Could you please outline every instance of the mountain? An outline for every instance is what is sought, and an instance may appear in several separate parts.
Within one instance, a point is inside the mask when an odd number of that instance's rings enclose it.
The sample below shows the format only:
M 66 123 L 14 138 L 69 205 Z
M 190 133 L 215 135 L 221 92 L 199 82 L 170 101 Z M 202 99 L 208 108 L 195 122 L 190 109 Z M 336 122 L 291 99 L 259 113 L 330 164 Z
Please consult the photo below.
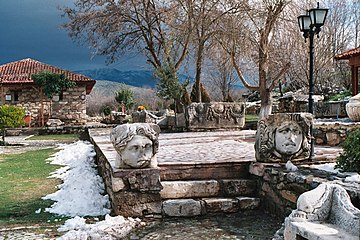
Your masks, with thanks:
M 96 80 L 106 80 L 125 84 L 137 87 L 146 87 L 155 88 L 156 84 L 156 80 L 153 76 L 153 72 L 149 70 L 140 70 L 122 71 L 112 68 L 98 68 L 100 69 L 86 70 L 80 70 L 75 72 L 86 76 Z

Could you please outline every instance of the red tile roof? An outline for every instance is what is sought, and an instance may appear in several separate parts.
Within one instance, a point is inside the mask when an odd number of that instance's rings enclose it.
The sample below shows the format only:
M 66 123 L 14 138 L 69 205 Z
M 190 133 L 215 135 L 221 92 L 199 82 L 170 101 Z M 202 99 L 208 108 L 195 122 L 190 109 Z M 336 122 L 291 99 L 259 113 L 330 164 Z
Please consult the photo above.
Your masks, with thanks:
M 352 49 L 342 53 L 336 55 L 335 58 L 337 60 L 349 59 L 356 56 L 360 56 L 360 47 L 354 49 Z
M 17 61 L 8 63 L 0 66 L 0 84 L 5 84 L 28 83 L 33 83 L 33 80 L 31 78 L 32 74 L 38 73 L 43 71 L 47 71 L 59 74 L 65 74 L 68 78 L 68 79 L 72 81 L 84 83 L 86 86 L 86 93 L 90 94 L 91 91 L 96 82 L 96 81 L 83 75 L 71 72 L 57 67 L 42 63 L 32 59 L 28 58 L 21 60 Z

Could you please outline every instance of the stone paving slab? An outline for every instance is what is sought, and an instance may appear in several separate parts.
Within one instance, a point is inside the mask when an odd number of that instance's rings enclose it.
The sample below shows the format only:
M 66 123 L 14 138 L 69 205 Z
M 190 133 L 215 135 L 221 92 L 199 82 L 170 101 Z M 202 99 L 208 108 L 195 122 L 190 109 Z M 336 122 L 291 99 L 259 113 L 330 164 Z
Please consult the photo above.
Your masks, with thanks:
M 161 133 L 159 137 L 159 152 L 157 157 L 159 166 L 163 164 L 169 165 L 174 164 L 181 164 L 235 162 L 244 162 L 255 161 L 254 152 L 255 131 L 246 130 L 244 131 L 210 132 L 194 132 L 172 133 Z M 110 133 L 110 129 L 90 129 L 90 135 L 101 148 L 105 150 L 104 153 L 112 164 L 116 157 L 116 152 L 111 150 Z
M 242 162 L 251 162 L 255 161 L 255 152 L 254 147 L 256 130 L 242 130 L 240 131 L 228 131 L 206 132 L 193 132 L 171 133 L 160 133 L 159 140 L 159 152 L 157 157 L 159 166 L 164 165 L 177 165 L 181 164 L 185 165 L 221 163 Z M 116 153 L 113 149 L 110 140 L 110 129 L 98 128 L 100 129 L 89 129 L 90 135 L 101 148 L 104 152 L 110 162 L 113 164 L 116 157 Z M 322 161 L 333 161 L 339 154 L 342 151 L 340 147 L 319 146 L 315 146 L 315 160 Z

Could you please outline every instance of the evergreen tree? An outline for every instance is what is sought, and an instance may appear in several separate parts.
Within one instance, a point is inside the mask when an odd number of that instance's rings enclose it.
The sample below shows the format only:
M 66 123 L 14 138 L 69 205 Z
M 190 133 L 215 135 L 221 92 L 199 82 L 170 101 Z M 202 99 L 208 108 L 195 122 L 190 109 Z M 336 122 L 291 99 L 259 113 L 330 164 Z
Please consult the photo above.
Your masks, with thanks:
M 135 105 L 134 98 L 134 93 L 130 88 L 125 85 L 123 85 L 119 88 L 121 89 L 116 93 L 115 99 L 121 106 L 123 103 L 126 109 L 130 109 Z
M 186 85 L 188 84 L 188 80 L 183 84 L 180 83 L 175 67 L 170 63 L 167 64 L 165 64 L 161 67 L 160 67 L 155 71 L 154 75 L 158 80 L 157 87 L 158 93 L 157 91 L 158 96 L 162 97 L 166 99 L 173 99 L 176 106 L 176 112 L 182 112 L 182 108 L 183 104 L 181 100 L 181 99 L 184 94 L 186 90 Z

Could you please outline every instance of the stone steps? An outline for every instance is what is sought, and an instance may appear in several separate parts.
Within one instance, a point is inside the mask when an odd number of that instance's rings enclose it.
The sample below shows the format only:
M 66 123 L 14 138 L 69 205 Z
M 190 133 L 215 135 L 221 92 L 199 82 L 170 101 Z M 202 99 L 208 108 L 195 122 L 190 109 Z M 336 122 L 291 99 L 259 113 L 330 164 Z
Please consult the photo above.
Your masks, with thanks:
M 256 181 L 245 179 L 212 179 L 208 180 L 198 180 L 176 181 L 161 181 L 163 188 L 160 193 L 162 201 L 162 211 L 164 216 L 179 217 L 188 217 L 202 215 L 210 213 L 232 213 L 244 210 L 257 209 L 260 204 L 260 199 L 255 197 L 256 191 Z
M 192 199 L 172 199 L 166 200 L 162 202 L 162 212 L 164 216 L 171 217 L 189 217 L 203 215 L 210 213 L 234 213 L 240 211 L 246 210 L 250 210 L 258 208 L 260 204 L 260 199 L 252 197 L 236 197 L 232 198 L 214 198 Z
M 163 188 L 160 193 L 162 199 L 194 198 L 215 197 L 224 197 L 247 196 L 254 196 L 256 192 L 256 181 L 252 180 L 244 179 L 223 179 L 219 180 L 212 179 L 208 180 L 199 180 L 177 181 L 161 181 Z
M 222 179 L 245 179 L 250 177 L 249 168 L 250 162 L 232 162 L 231 161 L 224 163 L 194 163 L 188 162 L 190 163 L 173 164 L 159 163 L 160 171 L 160 175 L 161 181 L 192 180 Z

